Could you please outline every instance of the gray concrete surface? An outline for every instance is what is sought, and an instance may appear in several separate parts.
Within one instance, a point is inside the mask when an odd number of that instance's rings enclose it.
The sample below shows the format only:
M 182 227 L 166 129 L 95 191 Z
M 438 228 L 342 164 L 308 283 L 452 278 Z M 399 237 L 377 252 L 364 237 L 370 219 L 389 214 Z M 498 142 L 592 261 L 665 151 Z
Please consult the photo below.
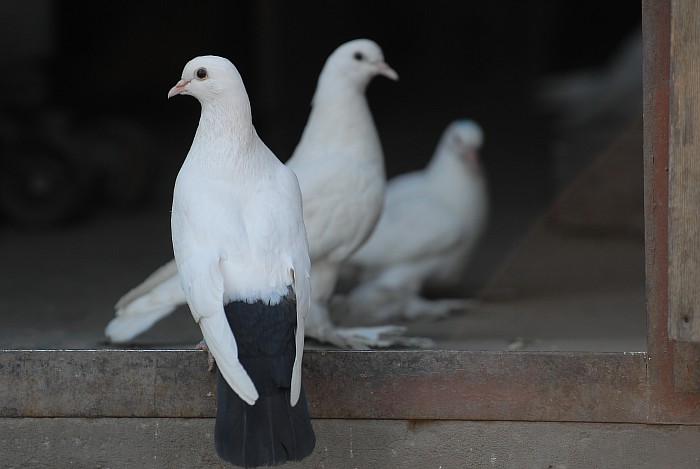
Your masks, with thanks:
M 303 462 L 286 464 L 285 468 L 318 468 L 339 469 L 370 468 L 436 469 L 525 468 L 561 469 L 663 469 L 693 468 L 700 466 L 700 427 L 683 426 L 511 422 L 428 422 L 420 423 L 390 420 L 314 420 L 313 425 L 318 437 L 315 452 Z M 219 461 L 213 447 L 213 419 L 46 419 L 0 419 L 0 459 L 4 468 L 94 468 L 109 469 L 132 468 L 217 468 L 232 467 Z

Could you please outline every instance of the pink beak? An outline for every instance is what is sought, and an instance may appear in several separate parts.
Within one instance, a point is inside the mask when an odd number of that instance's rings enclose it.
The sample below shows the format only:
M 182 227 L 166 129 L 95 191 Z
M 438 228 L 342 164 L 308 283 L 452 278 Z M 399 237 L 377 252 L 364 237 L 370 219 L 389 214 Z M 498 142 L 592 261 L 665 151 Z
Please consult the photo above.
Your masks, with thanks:
M 462 157 L 466 163 L 472 166 L 478 166 L 479 162 L 478 160 L 478 156 L 479 154 L 477 150 L 473 149 L 468 149 L 462 156 Z
M 168 99 L 174 96 L 182 93 L 190 82 L 183 79 L 180 79 L 175 86 L 171 88 L 167 95 Z
M 377 62 L 376 67 L 377 73 L 386 77 L 392 80 L 397 81 L 399 78 L 398 74 L 387 64 L 384 62 Z

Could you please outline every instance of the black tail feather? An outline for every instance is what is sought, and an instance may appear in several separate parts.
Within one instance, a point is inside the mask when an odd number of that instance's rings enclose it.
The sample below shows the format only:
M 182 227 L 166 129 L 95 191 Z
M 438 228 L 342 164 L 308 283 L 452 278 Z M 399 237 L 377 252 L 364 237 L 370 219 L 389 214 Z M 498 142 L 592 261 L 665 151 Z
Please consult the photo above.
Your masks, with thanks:
M 222 459 L 243 467 L 270 466 L 303 459 L 313 451 L 315 444 L 315 435 L 312 428 L 303 385 L 299 400 L 295 406 L 291 406 L 290 399 L 291 374 L 295 355 L 294 332 L 296 325 L 296 306 L 294 301 L 285 298 L 280 304 L 271 306 L 260 302 L 254 303 L 234 302 L 224 307 L 239 348 L 239 359 L 253 381 L 260 396 L 253 406 L 247 404 L 230 388 L 219 372 L 217 379 L 217 410 L 215 430 L 215 444 L 217 452 Z
M 289 461 L 301 460 L 313 452 L 315 444 L 315 437 L 309 416 L 307 403 L 303 389 L 298 403 L 292 408 L 288 391 L 272 396 L 261 396 L 253 407 L 243 401 L 233 392 L 220 374 L 217 381 L 217 414 L 215 430 L 215 444 L 217 452 L 221 458 L 241 467 L 273 466 Z

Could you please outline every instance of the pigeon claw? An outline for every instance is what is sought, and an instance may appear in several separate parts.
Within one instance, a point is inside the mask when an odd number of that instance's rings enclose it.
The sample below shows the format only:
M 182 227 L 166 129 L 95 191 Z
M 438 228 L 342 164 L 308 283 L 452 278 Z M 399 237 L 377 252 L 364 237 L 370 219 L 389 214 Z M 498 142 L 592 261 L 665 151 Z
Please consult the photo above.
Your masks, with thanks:
M 216 369 L 216 362 L 214 357 L 209 350 L 208 345 L 207 347 L 206 341 L 202 340 L 195 347 L 196 349 L 206 351 L 208 356 L 207 361 L 208 359 L 208 371 L 213 373 Z
M 407 329 L 402 326 L 385 325 L 376 327 L 360 327 L 336 328 L 325 336 L 317 339 L 323 342 L 329 343 L 340 348 L 348 348 L 358 350 L 364 350 L 376 348 L 403 347 L 420 348 L 430 348 L 434 347 L 434 343 L 430 338 L 416 337 L 404 337 L 403 334 Z

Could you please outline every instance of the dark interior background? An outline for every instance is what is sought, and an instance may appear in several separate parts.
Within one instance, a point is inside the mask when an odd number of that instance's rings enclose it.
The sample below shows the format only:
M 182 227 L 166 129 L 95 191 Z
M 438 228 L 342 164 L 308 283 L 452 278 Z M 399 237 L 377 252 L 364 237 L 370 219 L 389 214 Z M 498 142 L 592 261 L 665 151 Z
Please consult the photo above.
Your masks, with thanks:
M 605 65 L 621 41 L 639 25 L 640 7 L 637 1 L 569 3 L 551 0 L 532 2 L 439 1 L 435 2 L 313 1 L 289 3 L 265 1 L 140 2 L 129 0 L 116 3 L 31 1 L 5 5 L 0 25 L 0 54 L 4 70 L 3 119 L 17 120 L 18 114 L 31 115 L 51 109 L 69 113 L 76 127 L 106 116 L 121 116 L 154 136 L 157 145 L 151 156 L 161 164 L 177 168 L 187 150 L 199 113 L 196 100 L 165 100 L 166 91 L 177 81 L 184 63 L 198 54 L 224 55 L 238 66 L 251 96 L 256 127 L 268 145 L 284 160 L 291 154 L 305 123 L 318 74 L 327 56 L 339 44 L 358 37 L 372 38 L 382 46 L 387 62 L 399 72 L 398 84 L 379 77 L 369 88 L 368 95 L 383 142 L 389 176 L 424 166 L 441 132 L 451 119 L 470 116 L 481 123 L 487 135 L 483 161 L 491 174 L 495 201 L 513 196 L 518 180 L 529 179 L 527 191 L 511 200 L 535 199 L 541 201 L 551 196 L 549 145 L 551 125 L 534 100 L 534 93 L 542 78 L 569 71 Z

